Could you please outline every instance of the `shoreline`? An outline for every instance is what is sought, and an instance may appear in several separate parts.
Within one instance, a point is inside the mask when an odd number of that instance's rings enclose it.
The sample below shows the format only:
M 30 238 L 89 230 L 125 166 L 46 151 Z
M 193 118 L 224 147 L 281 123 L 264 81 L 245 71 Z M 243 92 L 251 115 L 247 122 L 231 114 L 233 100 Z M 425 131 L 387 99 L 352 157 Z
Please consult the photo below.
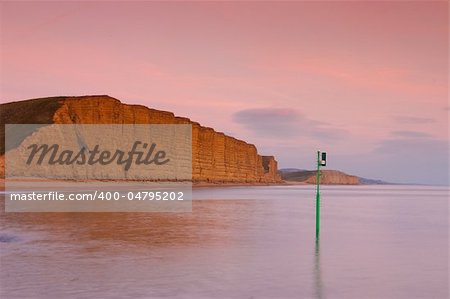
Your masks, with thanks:
M 281 182 L 267 183 L 259 182 L 261 183 L 254 182 L 256 183 L 236 182 L 229 182 L 231 183 L 223 182 L 193 182 L 192 187 L 195 188 L 205 188 L 226 187 L 242 187 L 249 186 L 247 187 L 256 186 L 281 186 L 290 185 L 286 182 L 285 181 Z
M 279 182 L 192 182 L 192 188 L 207 188 L 228 187 L 263 186 L 275 186 L 298 185 L 308 185 L 307 183 L 299 182 L 290 182 L 283 181 Z M 5 179 L 0 177 L 0 191 L 5 191 Z M 117 180 L 99 180 L 99 182 L 120 182 Z M 82 183 L 83 182 L 88 182 L 92 183 L 96 181 L 90 181 L 68 180 L 70 181 Z M 36 182 L 36 180 L 31 179 L 18 180 L 23 182 L 30 181 Z M 151 183 L 156 181 L 134 181 L 136 182 L 143 183 L 147 182 Z M 53 181 L 65 181 L 63 180 L 41 180 L 46 182 Z M 133 182 L 132 180 L 125 182 Z
M 192 182 L 192 188 L 210 188 L 233 187 L 245 187 L 268 186 L 302 186 L 311 185 L 311 186 L 316 185 L 302 181 L 281 181 L 279 182 Z M 320 184 L 326 186 L 360 186 L 383 185 L 419 185 L 417 184 L 397 184 L 393 183 L 379 184 L 364 184 L 358 183 L 360 184 Z M 5 191 L 5 179 L 0 177 L 0 191 Z M 111 180 L 110 182 L 119 182 L 116 180 Z M 145 183 L 145 181 L 136 181 L 141 183 Z M 100 182 L 106 182 L 101 180 Z M 427 184 L 423 186 L 428 186 Z M 91 183 L 94 181 L 90 181 Z

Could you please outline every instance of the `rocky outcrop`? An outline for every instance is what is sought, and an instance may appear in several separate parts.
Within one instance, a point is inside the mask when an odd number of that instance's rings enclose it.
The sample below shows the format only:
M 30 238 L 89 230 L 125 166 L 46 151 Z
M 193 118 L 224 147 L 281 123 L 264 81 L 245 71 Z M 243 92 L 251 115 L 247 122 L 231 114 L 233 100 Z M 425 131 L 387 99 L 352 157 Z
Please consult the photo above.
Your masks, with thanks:
M 349 175 L 339 171 L 333 170 L 321 170 L 320 181 L 321 184 L 325 184 L 348 185 L 356 185 L 360 184 L 359 178 L 357 176 Z M 310 177 L 304 182 L 311 184 L 316 184 L 316 176 L 314 175 Z
M 361 184 L 360 178 L 356 176 L 350 175 L 343 172 L 338 171 L 334 170 L 320 170 L 320 184 L 341 185 L 357 185 Z M 316 171 L 300 170 L 302 171 L 293 171 L 281 172 L 281 175 L 284 180 L 289 181 L 301 182 L 309 184 L 316 184 Z
M 108 96 L 83 96 L 81 97 L 60 97 L 36 99 L 9 103 L 1 105 L 0 123 L 2 127 L 0 129 L 0 165 L 3 170 L 5 146 L 4 142 L 5 132 L 4 125 L 17 123 L 24 124 L 192 124 L 192 180 L 198 182 L 218 182 L 251 183 L 259 182 L 270 183 L 281 181 L 277 171 L 277 163 L 273 156 L 260 156 L 255 146 L 216 131 L 211 128 L 205 127 L 184 117 L 177 117 L 172 113 L 148 108 L 144 106 L 123 104 L 118 100 Z

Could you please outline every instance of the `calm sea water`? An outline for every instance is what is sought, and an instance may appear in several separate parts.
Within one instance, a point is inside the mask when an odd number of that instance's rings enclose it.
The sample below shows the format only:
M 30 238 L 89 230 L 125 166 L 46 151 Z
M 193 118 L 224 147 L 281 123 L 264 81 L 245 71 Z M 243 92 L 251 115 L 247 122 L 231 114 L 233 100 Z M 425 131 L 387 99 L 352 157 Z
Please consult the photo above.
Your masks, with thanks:
M 449 218 L 449 189 L 440 187 L 398 186 L 324 186 L 322 193 L 322 229 L 319 242 L 315 242 L 314 231 L 315 192 L 313 186 L 269 186 L 271 187 L 199 188 L 194 193 L 193 212 L 180 214 L 160 213 L 0 213 L 0 298 L 449 298 L 449 245 L 448 240 Z

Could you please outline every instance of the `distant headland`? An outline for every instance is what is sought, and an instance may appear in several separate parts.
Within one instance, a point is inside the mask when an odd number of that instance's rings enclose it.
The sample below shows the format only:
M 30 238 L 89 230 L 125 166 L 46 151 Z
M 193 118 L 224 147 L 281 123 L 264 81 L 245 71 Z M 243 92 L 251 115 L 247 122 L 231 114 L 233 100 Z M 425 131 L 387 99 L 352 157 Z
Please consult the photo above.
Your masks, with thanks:
M 321 174 L 320 179 L 321 184 L 330 185 L 367 185 L 388 184 L 392 184 L 379 180 L 369 179 L 356 176 L 345 173 L 340 171 L 334 170 L 320 170 Z M 292 168 L 285 168 L 279 170 L 280 175 L 284 181 L 289 182 L 301 183 L 310 184 L 316 184 L 316 176 L 317 172 L 314 170 L 307 170 Z

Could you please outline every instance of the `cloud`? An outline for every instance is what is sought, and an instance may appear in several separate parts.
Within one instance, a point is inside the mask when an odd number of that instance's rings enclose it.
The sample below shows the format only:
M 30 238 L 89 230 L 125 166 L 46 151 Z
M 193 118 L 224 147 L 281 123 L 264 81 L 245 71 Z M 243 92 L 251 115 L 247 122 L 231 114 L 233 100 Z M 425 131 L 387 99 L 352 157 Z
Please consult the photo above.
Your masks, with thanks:
M 247 109 L 239 111 L 233 114 L 233 121 L 244 126 L 246 128 L 259 136 L 275 136 L 284 137 L 296 135 L 296 131 L 300 129 L 297 124 L 302 121 L 302 117 L 294 109 L 270 109 L 261 108 L 257 109 Z
M 331 141 L 339 138 L 348 133 L 343 130 L 331 127 L 330 124 L 308 118 L 294 109 L 288 108 L 257 108 L 253 109 L 245 109 L 234 113 L 232 117 L 234 122 L 239 124 L 257 136 L 261 137 L 280 138 L 278 139 L 297 137 L 309 137 L 313 139 Z
M 433 136 L 427 133 L 416 131 L 394 131 L 391 133 L 394 137 L 407 138 L 430 138 Z
M 432 123 L 436 122 L 436 120 L 432 118 L 423 117 L 409 116 L 396 116 L 395 119 L 398 123 L 407 124 L 425 124 Z

